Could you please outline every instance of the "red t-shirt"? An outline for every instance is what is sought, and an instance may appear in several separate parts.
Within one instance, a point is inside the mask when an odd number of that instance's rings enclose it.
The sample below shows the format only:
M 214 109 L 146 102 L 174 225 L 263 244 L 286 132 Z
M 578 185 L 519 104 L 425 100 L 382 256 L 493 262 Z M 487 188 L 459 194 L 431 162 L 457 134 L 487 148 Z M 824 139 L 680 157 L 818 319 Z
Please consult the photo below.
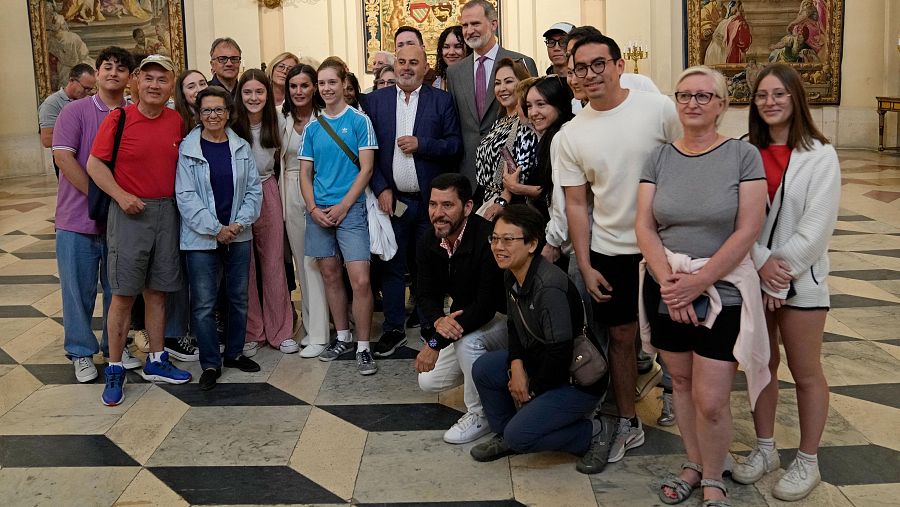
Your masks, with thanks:
M 791 149 L 786 145 L 771 145 L 760 150 L 766 176 L 769 196 L 770 201 L 774 200 L 775 194 L 782 181 L 791 156 Z
M 143 115 L 135 104 L 125 107 L 126 120 L 114 170 L 115 179 L 121 188 L 139 198 L 160 198 L 173 197 L 179 145 L 182 138 L 182 121 L 180 115 L 167 107 L 158 117 L 151 119 Z M 91 150 L 92 155 L 104 161 L 111 161 L 115 134 L 120 112 L 112 111 L 100 125 Z

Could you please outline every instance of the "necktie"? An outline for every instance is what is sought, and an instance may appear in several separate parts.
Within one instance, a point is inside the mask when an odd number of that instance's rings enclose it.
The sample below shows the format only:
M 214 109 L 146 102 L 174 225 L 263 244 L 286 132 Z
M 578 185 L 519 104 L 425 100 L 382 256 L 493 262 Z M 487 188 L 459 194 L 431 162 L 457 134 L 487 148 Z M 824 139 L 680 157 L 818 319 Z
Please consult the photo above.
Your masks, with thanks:
M 479 120 L 483 117 L 485 111 L 486 93 L 486 89 L 487 85 L 486 80 L 484 63 L 488 56 L 485 55 L 478 58 L 478 66 L 476 70 L 475 89 L 475 95 L 476 107 Z

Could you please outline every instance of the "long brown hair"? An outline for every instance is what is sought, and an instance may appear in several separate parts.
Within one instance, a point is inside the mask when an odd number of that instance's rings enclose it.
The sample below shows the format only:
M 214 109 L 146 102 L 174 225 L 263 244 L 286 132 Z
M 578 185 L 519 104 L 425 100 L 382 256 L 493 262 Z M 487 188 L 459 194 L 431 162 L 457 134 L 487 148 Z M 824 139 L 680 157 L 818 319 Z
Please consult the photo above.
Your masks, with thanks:
M 781 82 L 788 93 L 793 107 L 793 113 L 791 117 L 787 145 L 792 150 L 798 148 L 805 150 L 812 149 L 814 139 L 828 145 L 829 141 L 818 129 L 813 121 L 807 101 L 807 95 L 798 72 L 791 66 L 781 63 L 775 63 L 764 68 L 759 74 L 753 86 L 751 97 L 754 97 L 758 90 L 760 82 L 769 75 L 776 77 Z M 749 114 L 749 139 L 751 143 L 759 148 L 767 148 L 772 142 L 769 125 L 764 121 L 754 100 L 751 100 Z
M 197 115 L 193 105 L 189 104 L 183 90 L 183 82 L 189 76 L 195 73 L 199 74 L 205 78 L 205 76 L 201 71 L 193 69 L 188 69 L 181 73 L 176 80 L 175 93 L 175 109 L 182 118 L 183 126 L 183 134 L 187 134 L 192 128 L 199 124 L 199 116 Z
M 244 105 L 242 97 L 242 89 L 247 82 L 256 80 L 266 88 L 266 101 L 262 113 L 262 123 L 260 135 L 260 145 L 265 148 L 280 148 L 281 141 L 278 126 L 278 121 L 271 82 L 262 70 L 254 68 L 244 72 L 239 79 L 237 87 L 237 97 L 235 101 L 235 112 L 232 124 L 232 129 L 252 146 L 253 142 L 249 117 L 249 113 Z

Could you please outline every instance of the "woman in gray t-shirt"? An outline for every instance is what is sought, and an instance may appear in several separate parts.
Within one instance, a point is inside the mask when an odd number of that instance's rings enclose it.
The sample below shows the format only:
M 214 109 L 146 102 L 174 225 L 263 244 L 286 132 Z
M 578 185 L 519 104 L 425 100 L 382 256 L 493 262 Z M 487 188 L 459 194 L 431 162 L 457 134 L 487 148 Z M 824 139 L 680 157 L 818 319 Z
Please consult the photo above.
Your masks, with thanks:
M 706 67 L 692 67 L 681 74 L 674 94 L 685 137 L 656 149 L 648 160 L 640 181 L 636 226 L 637 240 L 650 272 L 644 278 L 643 303 L 651 328 L 651 343 L 660 351 L 673 379 L 675 415 L 689 459 L 678 476 L 662 483 L 658 497 L 667 504 L 679 503 L 689 497 L 693 489 L 702 486 L 704 500 L 722 501 L 711 505 L 729 505 L 721 476 L 733 433 L 729 399 L 737 364 L 732 352 L 741 326 L 741 297 L 735 287 L 722 281 L 747 255 L 760 230 L 764 218 L 766 183 L 760 156 L 751 146 L 718 134 L 717 126 L 728 105 L 725 77 Z M 703 318 L 703 292 L 713 284 L 720 293 L 723 306 L 711 329 L 699 325 Z M 709 258 L 705 266 L 693 274 L 671 272 L 665 250 L 695 258 Z

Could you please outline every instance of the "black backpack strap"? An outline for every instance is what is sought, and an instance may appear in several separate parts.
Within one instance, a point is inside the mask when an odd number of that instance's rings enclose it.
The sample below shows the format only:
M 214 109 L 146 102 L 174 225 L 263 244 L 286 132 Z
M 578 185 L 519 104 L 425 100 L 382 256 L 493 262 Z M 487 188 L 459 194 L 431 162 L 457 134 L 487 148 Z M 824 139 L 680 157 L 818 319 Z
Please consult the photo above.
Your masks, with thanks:
M 359 159 L 339 136 L 324 118 L 320 118 L 319 122 L 328 135 L 333 139 L 356 167 L 360 168 Z
M 124 129 L 126 118 L 125 109 L 120 107 L 116 109 L 120 112 L 117 124 L 116 132 L 115 134 L 112 158 L 108 165 L 111 172 L 113 172 L 116 161 L 119 148 Z

